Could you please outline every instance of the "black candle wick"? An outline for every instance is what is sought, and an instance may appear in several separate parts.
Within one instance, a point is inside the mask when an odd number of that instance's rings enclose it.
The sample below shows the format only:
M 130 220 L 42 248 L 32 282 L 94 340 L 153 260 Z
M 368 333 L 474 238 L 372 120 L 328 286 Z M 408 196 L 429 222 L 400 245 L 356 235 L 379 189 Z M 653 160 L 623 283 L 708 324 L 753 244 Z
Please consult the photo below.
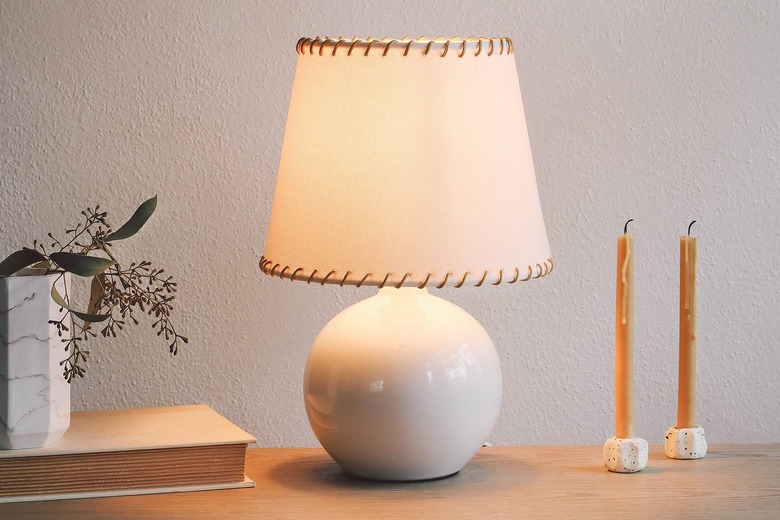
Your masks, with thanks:
M 695 220 L 691 222 L 688 227 L 688 236 L 690 236 L 690 232 L 692 225 L 696 222 Z
M 624 234 L 628 233 L 627 232 L 627 227 L 630 222 L 634 220 L 635 219 L 630 219 L 625 223 L 624 228 Z

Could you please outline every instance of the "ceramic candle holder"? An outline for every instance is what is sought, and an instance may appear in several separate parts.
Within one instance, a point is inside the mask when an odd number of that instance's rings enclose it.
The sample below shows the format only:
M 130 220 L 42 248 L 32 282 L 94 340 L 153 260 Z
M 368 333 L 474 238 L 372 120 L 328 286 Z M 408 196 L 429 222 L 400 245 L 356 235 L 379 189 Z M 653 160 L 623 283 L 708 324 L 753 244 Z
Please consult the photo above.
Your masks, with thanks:
M 647 441 L 641 438 L 623 438 L 611 437 L 605 443 L 603 449 L 603 463 L 609 471 L 620 473 L 632 473 L 640 471 L 646 467 L 648 459 L 648 445 Z
M 699 459 L 704 457 L 707 452 L 707 444 L 703 428 L 697 425 L 693 428 L 683 428 L 679 429 L 675 426 L 670 427 L 667 431 L 665 437 L 664 446 L 667 457 L 674 459 Z

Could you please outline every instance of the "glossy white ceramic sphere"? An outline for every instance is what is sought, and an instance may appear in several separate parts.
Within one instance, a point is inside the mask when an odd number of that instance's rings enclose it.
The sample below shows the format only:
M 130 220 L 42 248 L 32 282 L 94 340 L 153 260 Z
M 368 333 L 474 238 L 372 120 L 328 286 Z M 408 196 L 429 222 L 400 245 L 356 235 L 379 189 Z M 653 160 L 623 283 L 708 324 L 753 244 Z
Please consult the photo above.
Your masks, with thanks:
M 304 394 L 307 413 L 315 434 L 326 451 L 349 473 L 366 478 L 389 480 L 415 480 L 435 478 L 456 473 L 471 459 L 487 439 L 498 416 L 501 400 L 501 373 L 498 356 L 487 332 L 470 314 L 446 300 L 430 295 L 426 289 L 390 288 L 341 312 L 324 327 L 312 346 L 305 369 Z

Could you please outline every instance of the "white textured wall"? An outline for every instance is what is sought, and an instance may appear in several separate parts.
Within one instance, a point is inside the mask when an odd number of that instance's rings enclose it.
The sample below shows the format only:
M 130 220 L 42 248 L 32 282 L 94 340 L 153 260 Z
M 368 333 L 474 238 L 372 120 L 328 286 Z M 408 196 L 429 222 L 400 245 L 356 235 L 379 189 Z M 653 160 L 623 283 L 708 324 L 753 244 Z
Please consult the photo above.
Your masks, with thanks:
M 506 35 L 514 38 L 542 201 L 557 269 L 550 278 L 523 285 L 440 291 L 480 319 L 496 341 L 505 374 L 504 404 L 492 441 L 499 443 L 600 443 L 611 433 L 615 239 L 627 217 L 636 219 L 636 309 L 637 417 L 639 434 L 656 444 L 675 419 L 677 331 L 677 238 L 693 218 L 699 241 L 699 415 L 711 442 L 780 441 L 778 210 L 780 195 L 780 4 L 775 1 L 704 2 L 588 1 L 328 2 L 0 1 L 0 255 L 75 221 L 81 207 L 101 202 L 119 224 L 147 195 L 160 195 L 159 211 L 140 236 L 121 245 L 122 258 L 151 258 L 177 276 L 181 287 L 178 322 L 192 340 L 174 360 L 146 326 L 121 339 L 93 343 L 90 371 L 73 389 L 76 409 L 206 402 L 258 436 L 262 445 L 313 445 L 302 405 L 300 383 L 308 346 L 324 323 L 346 305 L 371 294 L 371 290 L 310 287 L 261 277 L 256 264 L 262 251 L 295 62 L 294 44 L 301 35 Z

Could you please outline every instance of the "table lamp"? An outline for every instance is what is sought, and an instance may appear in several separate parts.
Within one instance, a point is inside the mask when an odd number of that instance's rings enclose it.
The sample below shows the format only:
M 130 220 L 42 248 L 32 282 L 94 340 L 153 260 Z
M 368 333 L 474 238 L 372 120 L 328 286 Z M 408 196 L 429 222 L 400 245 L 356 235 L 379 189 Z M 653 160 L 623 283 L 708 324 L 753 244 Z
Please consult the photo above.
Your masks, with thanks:
M 321 330 L 309 353 L 304 376 L 304 403 L 314 434 L 331 457 L 349 473 L 366 478 L 403 481 L 437 478 L 457 473 L 486 441 L 497 419 L 501 401 L 501 372 L 497 353 L 487 332 L 469 313 L 427 291 L 448 286 L 489 288 L 544 277 L 553 269 L 537 188 L 511 39 L 502 37 L 361 39 L 301 38 L 296 47 L 298 58 L 265 247 L 259 266 L 264 274 L 297 283 L 379 288 L 378 293 L 342 311 Z

